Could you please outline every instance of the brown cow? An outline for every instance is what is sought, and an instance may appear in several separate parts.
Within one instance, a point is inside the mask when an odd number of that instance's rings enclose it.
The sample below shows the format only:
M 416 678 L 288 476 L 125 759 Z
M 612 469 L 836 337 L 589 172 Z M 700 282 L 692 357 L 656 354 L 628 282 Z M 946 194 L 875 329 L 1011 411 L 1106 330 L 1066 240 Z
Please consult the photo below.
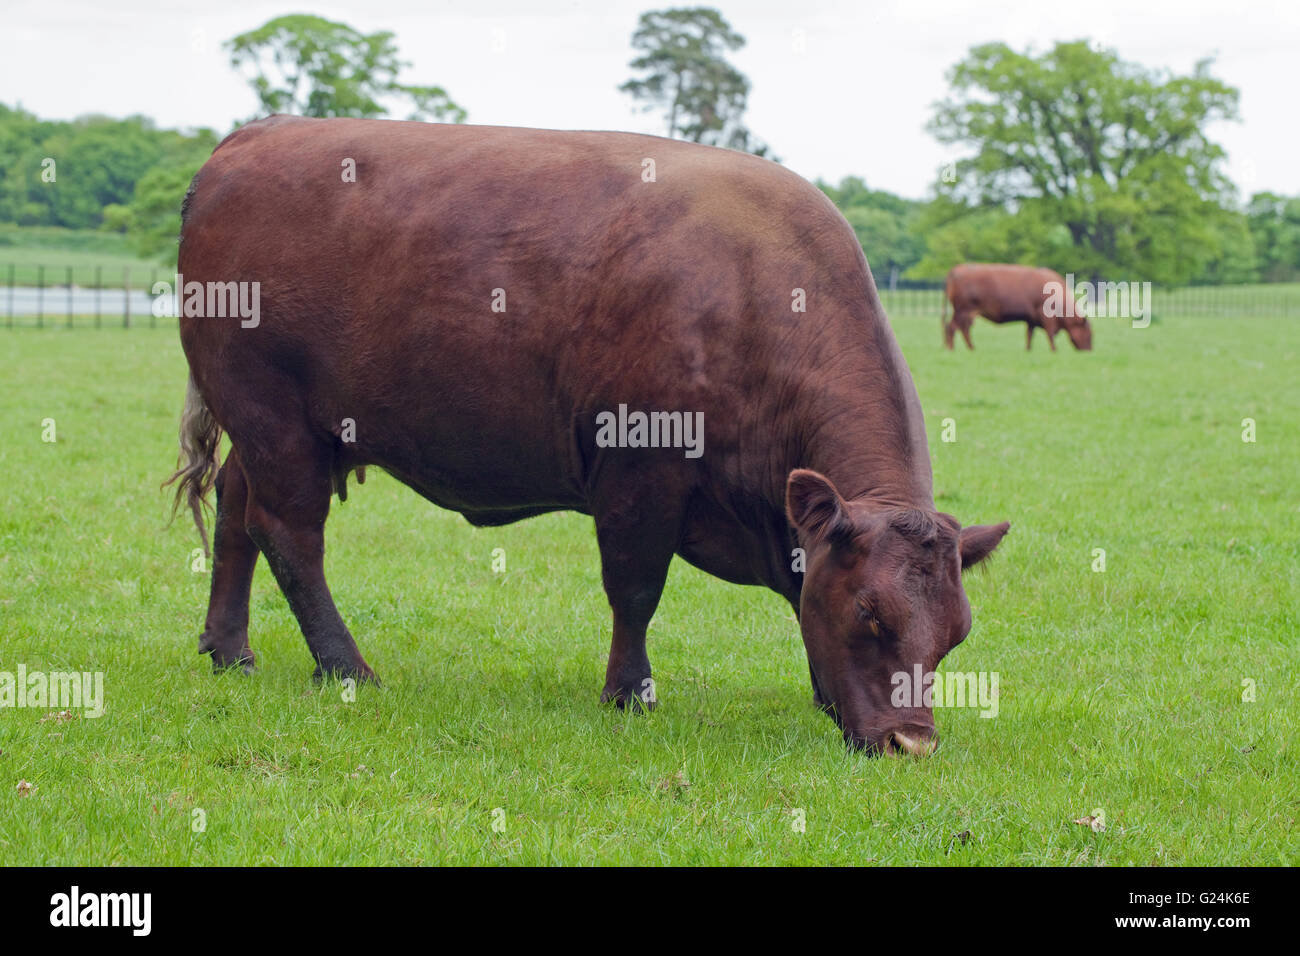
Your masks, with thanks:
M 968 348 L 974 349 L 969 333 L 975 317 L 981 315 L 996 323 L 1023 321 L 1027 324 L 1026 349 L 1031 348 L 1034 329 L 1042 327 L 1047 335 L 1051 349 L 1056 350 L 1054 337 L 1063 328 L 1077 350 L 1092 349 L 1091 329 L 1061 275 L 1053 270 L 1019 265 L 967 263 L 953 267 L 947 275 L 945 311 L 941 318 L 946 349 L 954 348 L 954 332 L 959 330 Z M 954 311 L 951 320 L 946 317 L 949 303 Z
M 835 718 L 849 744 L 876 752 L 930 752 L 936 739 L 931 708 L 891 702 L 892 675 L 932 669 L 971 629 L 960 573 L 993 552 L 1009 525 L 966 527 L 935 509 L 922 411 L 859 244 L 844 219 L 822 193 L 780 165 L 738 152 L 631 134 L 273 117 L 229 135 L 195 178 L 184 207 L 179 266 L 186 282 L 180 332 L 191 375 L 182 422 L 180 487 L 197 517 L 215 475 L 217 506 L 210 604 L 200 646 L 217 667 L 253 665 L 248 632 L 250 580 L 263 553 L 290 604 L 321 674 L 373 677 L 335 606 L 323 573 L 324 527 L 332 496 L 359 465 L 379 465 L 426 498 L 480 525 L 501 525 L 553 510 L 576 510 L 593 516 L 614 631 L 602 699 L 636 707 L 654 700 L 645 636 L 674 554 L 727 581 L 768 586 L 791 602 L 802 626 L 816 703 Z M 258 314 L 212 314 L 212 287 L 239 290 Z M 223 429 L 233 445 L 218 473 L 217 448 Z

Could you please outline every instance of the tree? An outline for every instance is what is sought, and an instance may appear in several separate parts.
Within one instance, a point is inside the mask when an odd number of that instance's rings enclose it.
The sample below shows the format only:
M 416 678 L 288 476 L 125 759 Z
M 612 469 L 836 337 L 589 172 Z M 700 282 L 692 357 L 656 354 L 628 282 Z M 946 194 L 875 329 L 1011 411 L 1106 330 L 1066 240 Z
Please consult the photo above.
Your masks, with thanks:
M 390 114 L 385 101 L 408 99 L 413 109 L 408 119 L 463 122 L 468 114 L 440 87 L 399 84 L 397 74 L 408 64 L 400 60 L 391 31 L 366 35 L 345 24 L 310 15 L 291 15 L 274 18 L 258 29 L 238 35 L 226 43 L 234 68 L 252 70 L 249 79 L 263 112 L 296 114 L 315 117 L 381 117 Z
M 179 152 L 192 151 L 193 136 L 176 131 L 157 129 L 152 120 L 138 115 L 121 120 L 100 116 L 84 116 L 71 121 L 42 121 L 25 112 L 0 106 L 0 221 L 81 229 L 101 227 L 105 209 L 122 207 L 131 202 L 141 178 Z M 120 214 L 115 213 L 110 226 L 121 227 Z M 203 157 L 213 148 L 210 139 L 204 148 Z M 49 160 L 49 179 L 42 176 Z
M 1176 76 L 1120 60 L 1115 52 L 1080 42 L 1058 43 L 1043 56 L 1017 53 L 1001 42 L 978 46 L 948 73 L 952 94 L 938 105 L 928 129 L 944 144 L 974 147 L 975 154 L 956 163 L 956 183 L 937 186 L 952 221 L 975 211 L 997 208 L 1049 229 L 1060 223 L 1070 235 L 1068 258 L 1051 261 L 1031 246 L 1028 260 L 1096 278 L 1127 273 L 1154 281 L 1179 284 L 1201 274 L 1207 264 L 1221 257 L 1221 212 L 1233 199 L 1233 189 L 1220 167 L 1224 152 L 1205 132 L 1209 122 L 1236 118 L 1238 92 L 1210 75 L 1210 61 L 1199 62 L 1190 76 Z M 1067 252 L 1051 243 L 1053 254 Z
M 1246 208 L 1247 224 L 1255 244 L 1260 272 L 1264 281 L 1300 281 L 1300 197 L 1285 197 L 1268 191 L 1254 194 Z
M 51 224 L 47 197 L 40 193 L 41 182 L 42 160 L 49 154 L 41 147 L 59 125 L 41 120 L 20 108 L 10 108 L 0 103 L 0 222 L 10 222 L 22 225 Z
M 878 282 L 886 284 L 892 271 L 896 269 L 901 273 L 915 264 L 924 253 L 924 243 L 915 228 L 921 203 L 908 200 L 888 192 L 870 189 L 860 177 L 849 176 L 843 179 L 837 187 L 819 182 L 818 186 L 839 208 L 855 232 Z
M 926 237 L 924 257 L 907 273 L 909 278 L 941 280 L 952 266 L 964 262 L 1008 262 L 1050 266 L 1062 272 L 1074 271 L 1082 277 L 1077 266 L 1078 256 L 1068 228 L 1052 218 L 1045 206 L 1029 204 L 1012 213 L 1000 206 L 966 207 L 943 194 L 924 207 L 916 219 L 915 231 Z
M 1222 209 L 1210 222 L 1214 237 L 1214 255 L 1207 263 L 1199 281 L 1209 284 L 1245 284 L 1258 282 L 1261 277 L 1260 260 L 1254 236 L 1250 230 L 1248 217 L 1242 212 L 1231 209 Z
M 163 158 L 136 181 L 130 204 L 106 206 L 103 211 L 104 228 L 124 232 L 140 256 L 175 264 L 180 226 L 180 205 L 194 176 L 216 146 L 218 140 L 213 130 L 201 129 L 191 137 L 178 137 L 169 146 Z
M 643 102 L 645 110 L 661 109 L 666 115 L 668 136 L 711 145 L 719 145 L 768 157 L 769 147 L 754 138 L 742 122 L 750 87 L 749 80 L 725 59 L 725 53 L 743 48 L 745 41 L 715 9 L 700 7 L 651 11 L 641 15 L 631 46 L 642 54 L 630 63 L 631 69 L 647 74 L 624 82 L 618 89 Z

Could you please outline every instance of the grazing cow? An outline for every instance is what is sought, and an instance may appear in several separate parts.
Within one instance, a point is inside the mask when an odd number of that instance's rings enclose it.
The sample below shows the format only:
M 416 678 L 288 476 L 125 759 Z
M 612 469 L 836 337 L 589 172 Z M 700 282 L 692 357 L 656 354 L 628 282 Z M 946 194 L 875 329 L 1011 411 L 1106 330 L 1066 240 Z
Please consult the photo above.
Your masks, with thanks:
M 265 555 L 322 674 L 373 678 L 331 597 L 323 572 L 324 526 L 334 491 L 343 499 L 350 472 L 378 465 L 423 496 L 481 526 L 497 526 L 558 509 L 593 516 L 614 628 L 602 700 L 639 708 L 654 701 L 645 637 L 674 554 L 729 582 L 765 585 L 789 600 L 801 623 L 816 704 L 836 719 L 848 744 L 874 752 L 929 753 L 936 739 L 931 707 L 890 701 L 893 675 L 933 669 L 972 626 L 961 573 L 993 552 L 1009 525 L 965 527 L 935 509 L 925 430 L 917 395 L 854 232 L 822 193 L 780 165 L 742 153 L 646 136 L 342 119 L 270 117 L 227 136 L 195 178 L 183 208 L 179 269 L 185 280 L 180 335 L 191 373 L 182 418 L 178 502 L 186 498 L 203 535 L 205 493 L 215 484 L 217 499 L 210 603 L 200 645 L 217 667 L 250 667 L 249 588 L 258 554 Z M 203 312 L 188 293 L 226 283 L 248 293 L 257 316 Z M 232 448 L 218 471 L 218 442 L 224 431 Z
M 1034 330 L 1041 327 L 1045 331 L 1052 351 L 1057 350 L 1053 338 L 1063 328 L 1077 350 L 1092 350 L 1091 329 L 1061 275 L 1053 270 L 1019 265 L 967 263 L 953 267 L 947 275 L 945 311 L 941 317 L 945 346 L 951 350 L 954 346 L 954 333 L 959 330 L 968 348 L 974 349 L 969 333 L 975 317 L 981 315 L 996 323 L 1023 321 L 1027 324 L 1026 349 L 1031 348 Z M 946 317 L 949 303 L 953 312 L 951 320 Z

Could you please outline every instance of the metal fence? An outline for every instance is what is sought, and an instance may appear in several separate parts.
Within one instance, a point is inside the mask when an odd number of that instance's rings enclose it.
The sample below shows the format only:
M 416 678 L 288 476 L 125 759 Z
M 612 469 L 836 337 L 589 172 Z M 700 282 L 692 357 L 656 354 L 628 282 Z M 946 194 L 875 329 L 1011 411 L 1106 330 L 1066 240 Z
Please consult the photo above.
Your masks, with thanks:
M 109 325 L 158 327 L 159 322 L 175 324 L 167 309 L 155 308 L 154 285 L 159 281 L 173 283 L 175 275 L 162 269 L 111 269 L 98 266 L 40 266 L 0 264 L 0 314 L 6 327 L 98 327 Z M 1300 317 L 1300 283 L 1200 286 L 1178 288 L 1150 287 L 1148 305 L 1152 317 Z M 947 310 L 943 282 L 904 280 L 894 275 L 877 277 L 879 295 L 890 318 L 921 317 L 937 318 Z
M 20 280 L 18 266 L 0 264 L 4 285 L 0 292 L 0 304 L 6 327 L 25 326 L 43 327 L 54 325 L 99 327 L 106 324 L 120 324 L 126 328 L 140 324 L 156 326 L 160 318 L 154 312 L 152 289 L 158 280 L 169 281 L 173 278 L 159 269 L 106 269 L 100 266 L 23 266 Z
M 1200 286 L 1172 288 L 1157 285 L 1123 289 L 1122 304 L 1111 298 L 1104 311 L 1099 301 L 1084 309 L 1090 315 L 1126 316 L 1135 302 L 1147 309 L 1152 318 L 1223 318 L 1258 317 L 1300 318 L 1300 283 L 1275 283 L 1271 284 Z M 899 283 L 893 289 L 877 278 L 879 295 L 890 318 L 920 316 L 937 318 L 946 311 L 950 312 L 942 283 Z

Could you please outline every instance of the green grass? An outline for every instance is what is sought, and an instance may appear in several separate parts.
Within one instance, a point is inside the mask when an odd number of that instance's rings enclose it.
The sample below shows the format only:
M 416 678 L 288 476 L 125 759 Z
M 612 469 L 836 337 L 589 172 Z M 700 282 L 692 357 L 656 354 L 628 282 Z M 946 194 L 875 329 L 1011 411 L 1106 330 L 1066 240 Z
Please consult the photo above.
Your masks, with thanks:
M 967 576 L 975 629 L 943 668 L 1000 674 L 1000 716 L 983 720 L 974 709 L 936 712 L 945 743 L 929 760 L 873 759 L 846 752 L 832 723 L 812 710 L 804 653 L 791 612 L 775 594 L 723 584 L 676 561 L 649 640 L 661 707 L 642 718 L 598 706 L 610 623 L 589 519 L 558 514 L 499 529 L 474 529 L 378 473 L 333 510 L 326 567 L 339 605 L 384 685 L 345 703 L 338 684 L 313 685 L 307 648 L 263 561 L 253 587 L 252 630 L 258 674 L 213 676 L 196 650 L 208 579 L 189 570 L 194 533 L 187 519 L 168 527 L 158 484 L 173 462 L 185 367 L 174 330 L 16 330 L 0 334 L 5 381 L 0 410 L 0 669 L 104 671 L 106 714 L 60 721 L 46 709 L 0 709 L 0 858 L 8 864 L 647 863 L 1268 864 L 1297 862 L 1300 769 L 1297 765 L 1300 405 L 1300 326 L 1262 318 L 1225 321 L 1168 317 L 1145 331 L 1099 322 L 1094 353 L 1024 351 L 1021 328 L 976 325 L 976 353 L 942 351 L 937 320 L 908 318 L 895 323 L 925 406 L 940 505 L 967 523 L 1010 519 L 1013 529 L 986 572 Z M 1102 808 L 1104 832 L 1071 822 Z M 57 443 L 41 442 L 42 419 L 55 419 Z M 944 418 L 955 419 L 957 442 L 939 441 Z M 493 548 L 506 549 L 506 573 L 491 571 Z M 1246 417 L 1257 421 L 1257 443 L 1240 440 Z M 1093 548 L 1106 549 L 1105 572 L 1093 572 Z M 1256 701 L 1243 703 L 1243 678 L 1255 681 Z
M 174 271 L 158 261 L 141 259 L 121 234 L 50 227 L 22 227 L 0 224 L 0 286 L 7 284 L 12 270 L 14 285 L 35 286 L 42 280 L 46 287 L 66 286 L 69 268 L 73 285 L 89 288 L 123 288 L 128 272 L 131 288 L 147 288 L 151 276 L 167 279 Z M 50 306 L 56 310 L 62 304 L 53 297 Z

